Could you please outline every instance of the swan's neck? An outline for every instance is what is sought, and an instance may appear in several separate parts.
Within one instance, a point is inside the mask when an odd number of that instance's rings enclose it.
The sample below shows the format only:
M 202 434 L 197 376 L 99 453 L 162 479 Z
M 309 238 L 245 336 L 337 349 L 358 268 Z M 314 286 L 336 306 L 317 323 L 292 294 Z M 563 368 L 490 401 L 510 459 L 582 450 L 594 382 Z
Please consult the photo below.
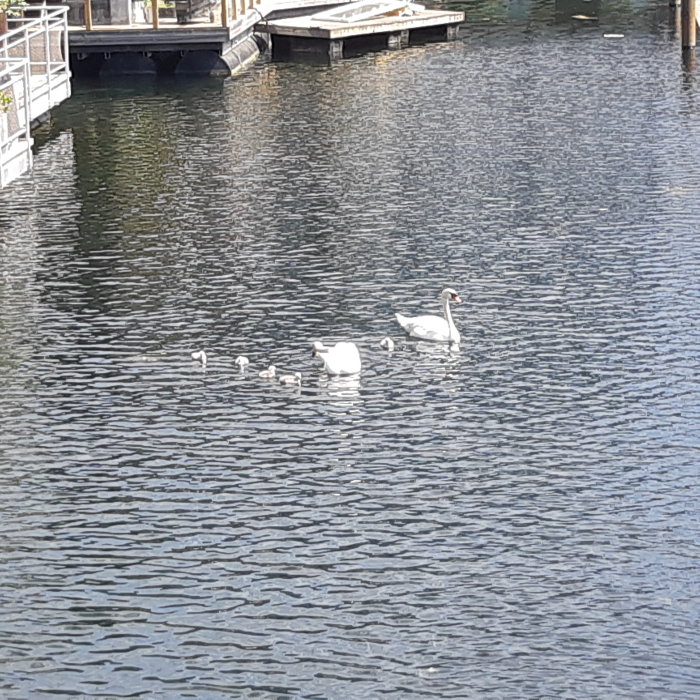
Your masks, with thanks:
M 449 334 L 449 339 L 451 340 L 457 337 L 457 330 L 452 317 L 450 305 L 448 296 L 443 301 L 443 309 L 445 318 L 448 324 Z

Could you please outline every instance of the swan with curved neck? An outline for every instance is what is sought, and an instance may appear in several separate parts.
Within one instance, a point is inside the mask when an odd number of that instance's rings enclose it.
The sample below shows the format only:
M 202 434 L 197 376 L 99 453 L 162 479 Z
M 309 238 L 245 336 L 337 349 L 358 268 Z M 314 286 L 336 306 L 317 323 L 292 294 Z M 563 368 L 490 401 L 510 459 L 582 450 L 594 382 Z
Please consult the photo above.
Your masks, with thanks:
M 332 346 L 325 346 L 321 341 L 314 341 L 313 346 L 313 355 L 320 357 L 323 362 L 325 370 L 329 375 L 338 376 L 352 375 L 360 373 L 361 369 L 361 360 L 358 348 L 355 343 L 349 342 L 339 342 Z
M 460 303 L 461 299 L 455 290 L 451 288 L 445 288 L 440 296 L 444 317 L 433 315 L 424 315 L 412 317 L 407 317 L 398 313 L 394 314 L 398 322 L 409 336 L 423 340 L 460 344 L 460 334 L 453 321 L 450 305 L 452 303 Z

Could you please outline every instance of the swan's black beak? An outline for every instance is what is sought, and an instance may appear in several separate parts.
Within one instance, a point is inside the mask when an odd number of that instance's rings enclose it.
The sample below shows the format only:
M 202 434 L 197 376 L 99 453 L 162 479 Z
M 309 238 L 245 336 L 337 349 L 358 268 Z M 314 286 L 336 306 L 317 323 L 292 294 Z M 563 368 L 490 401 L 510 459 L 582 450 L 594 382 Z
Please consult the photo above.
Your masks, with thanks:
M 460 296 L 456 294 L 452 294 L 451 297 L 451 301 L 455 303 L 461 303 L 462 301 L 461 297 Z

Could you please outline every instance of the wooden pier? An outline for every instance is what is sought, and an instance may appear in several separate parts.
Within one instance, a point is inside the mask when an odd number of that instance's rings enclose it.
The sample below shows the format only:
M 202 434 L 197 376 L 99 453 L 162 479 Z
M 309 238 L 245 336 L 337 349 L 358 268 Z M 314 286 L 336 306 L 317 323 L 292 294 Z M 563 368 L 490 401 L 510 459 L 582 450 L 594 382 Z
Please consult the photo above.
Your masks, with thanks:
M 85 0 L 86 11 L 81 14 L 86 20 L 82 26 L 69 26 L 71 69 L 75 75 L 142 74 L 195 74 L 228 76 L 240 71 L 257 58 L 267 48 L 263 37 L 256 32 L 255 25 L 263 18 L 297 12 L 314 12 L 329 5 L 329 0 L 225 0 L 219 4 L 217 13 L 203 17 L 191 18 L 184 24 L 173 18 L 163 18 L 153 12 L 151 23 L 130 21 L 126 24 L 99 24 L 91 21 L 90 0 Z
M 398 13 L 345 22 L 332 21 L 323 17 L 324 13 L 261 22 L 256 25 L 257 31 L 271 35 L 272 58 L 285 59 L 301 56 L 319 57 L 332 61 L 366 50 L 379 49 L 397 49 L 413 44 L 431 41 L 446 41 L 456 39 L 459 25 L 465 17 L 463 12 L 421 9 L 403 15 Z
M 180 28 L 176 26 L 162 27 L 157 30 L 135 27 L 122 28 L 98 27 L 91 30 L 70 30 L 71 69 L 77 75 L 142 74 L 183 74 L 230 75 L 237 72 L 256 59 L 263 47 L 255 40 L 252 21 L 243 23 L 238 32 L 232 32 L 227 28 L 213 26 Z
M 369 49 L 398 48 L 414 43 L 455 39 L 459 23 L 464 22 L 464 13 L 426 9 L 403 0 L 364 0 L 350 3 L 334 0 L 219 0 L 216 11 L 181 22 L 174 17 L 158 17 L 157 0 L 152 0 L 151 23 L 134 23 L 130 16 L 127 24 L 108 24 L 93 22 L 91 8 L 92 0 L 83 0 L 85 10 L 79 14 L 84 20 L 83 26 L 69 26 L 71 69 L 75 75 L 142 74 L 180 74 L 231 75 L 243 69 L 271 46 L 273 57 L 286 59 L 311 55 L 335 59 L 347 54 Z M 359 21 L 351 21 L 361 5 L 373 8 L 357 15 Z M 327 17 L 344 13 L 349 16 L 335 21 Z M 390 15 L 375 16 L 383 8 L 390 8 Z

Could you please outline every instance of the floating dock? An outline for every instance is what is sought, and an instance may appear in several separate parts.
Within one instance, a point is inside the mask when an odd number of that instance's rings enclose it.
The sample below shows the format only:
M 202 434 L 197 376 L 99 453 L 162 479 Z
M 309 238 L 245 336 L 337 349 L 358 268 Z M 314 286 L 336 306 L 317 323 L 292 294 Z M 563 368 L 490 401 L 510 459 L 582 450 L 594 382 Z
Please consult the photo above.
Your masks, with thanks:
M 304 12 L 313 13 L 328 7 L 334 0 L 212 0 L 213 14 L 188 18 L 184 22 L 174 16 L 162 17 L 152 9 L 150 23 L 130 16 L 123 22 L 113 17 L 99 16 L 100 22 L 92 22 L 90 8 L 97 0 L 84 0 L 85 10 L 77 14 L 76 23 L 69 26 L 70 37 L 69 46 L 73 74 L 93 76 L 117 74 L 171 74 L 232 75 L 243 69 L 267 49 L 264 39 L 255 29 L 255 24 L 267 17 L 287 16 Z M 157 11 L 158 0 L 149 0 Z
M 317 14 L 263 21 L 256 24 L 256 31 L 269 34 L 271 41 L 273 59 L 284 60 L 296 57 L 314 57 L 332 61 L 367 50 L 394 49 L 430 41 L 447 41 L 456 39 L 459 25 L 465 20 L 465 13 L 457 11 L 429 10 L 421 6 L 396 3 L 396 7 L 380 15 L 369 16 L 361 9 L 372 3 L 366 1 L 343 6 L 335 11 L 325 11 Z M 375 5 L 387 5 L 386 1 Z
M 101 22 L 93 22 L 91 6 L 99 0 L 83 0 L 82 13 L 77 12 L 79 25 L 69 25 L 69 46 L 71 70 L 75 75 L 144 74 L 184 74 L 231 75 L 243 69 L 271 46 L 273 59 L 307 59 L 311 56 L 331 61 L 368 50 L 403 47 L 411 44 L 454 39 L 466 15 L 458 11 L 430 10 L 409 0 L 358 0 L 351 3 L 334 0 L 207 0 L 213 9 L 204 16 L 160 17 L 159 0 L 151 0 L 150 24 L 134 18 L 133 13 L 123 12 L 117 17 L 97 16 Z M 125 2 L 131 7 L 131 0 L 113 0 L 114 7 Z M 186 0 L 196 6 L 201 0 Z
M 139 74 L 177 74 L 190 73 L 212 75 L 231 75 L 256 59 L 263 47 L 256 41 L 253 31 L 253 20 L 242 24 L 236 33 L 227 28 L 214 26 L 194 26 L 183 28 L 175 25 L 165 26 L 156 30 L 136 27 L 98 27 L 91 30 L 70 30 L 71 66 L 75 75 Z

